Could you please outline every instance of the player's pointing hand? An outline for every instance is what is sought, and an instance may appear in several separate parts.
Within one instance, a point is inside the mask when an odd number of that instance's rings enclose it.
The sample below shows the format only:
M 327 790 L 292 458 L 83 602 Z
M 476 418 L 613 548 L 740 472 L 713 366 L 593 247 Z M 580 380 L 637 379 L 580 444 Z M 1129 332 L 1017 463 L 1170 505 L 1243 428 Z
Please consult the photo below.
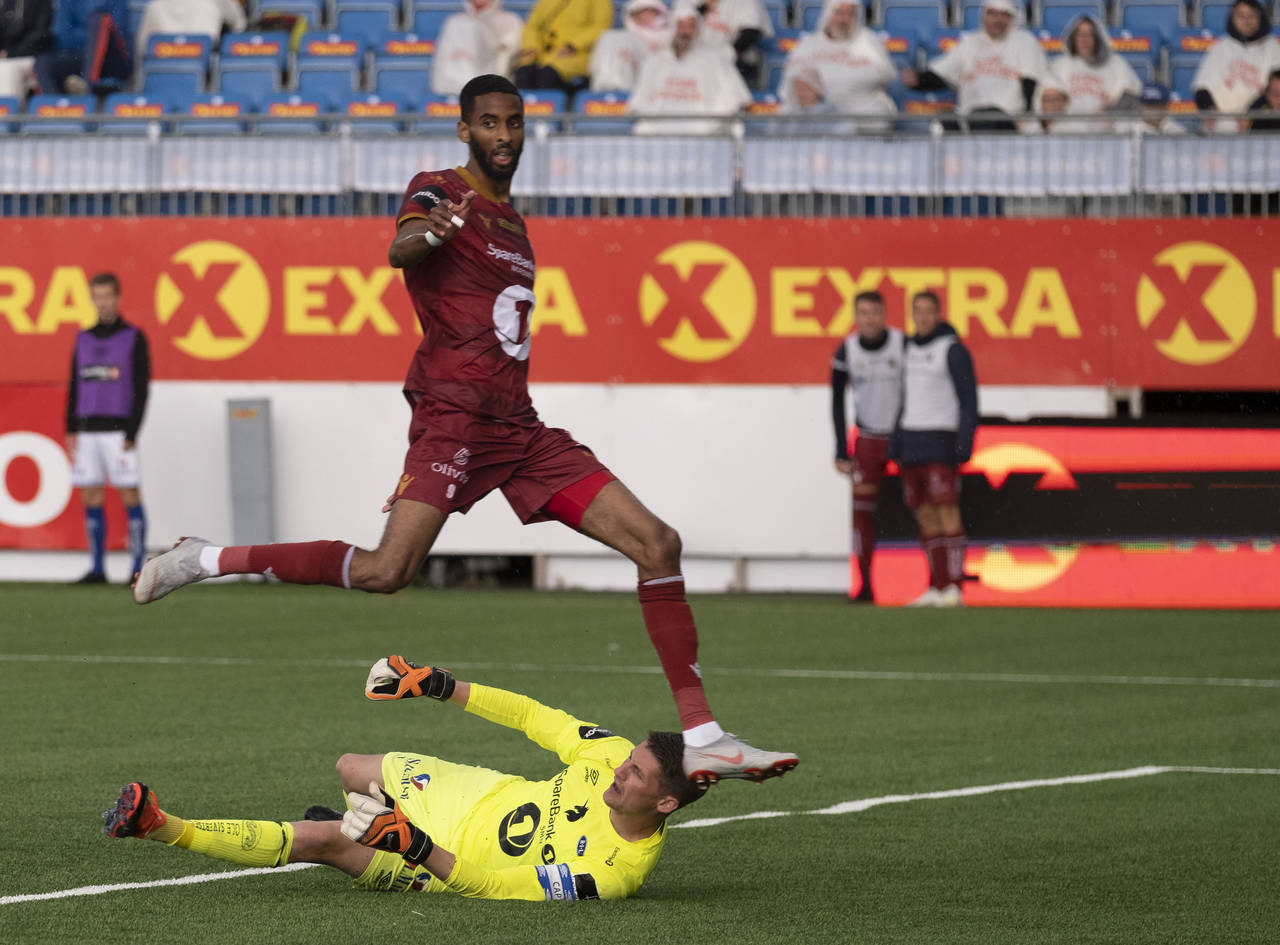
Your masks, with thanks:
M 457 204 L 447 200 L 442 200 L 433 207 L 427 217 L 427 232 L 423 235 L 433 247 L 437 247 L 454 238 L 464 225 L 469 214 L 472 201 L 476 195 L 474 191 L 468 190 Z

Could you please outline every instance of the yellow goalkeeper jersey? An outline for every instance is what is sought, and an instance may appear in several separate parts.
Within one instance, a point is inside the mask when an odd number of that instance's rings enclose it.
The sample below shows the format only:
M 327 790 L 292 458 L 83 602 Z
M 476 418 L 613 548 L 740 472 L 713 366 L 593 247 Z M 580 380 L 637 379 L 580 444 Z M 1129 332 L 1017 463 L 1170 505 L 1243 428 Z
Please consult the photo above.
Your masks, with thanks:
M 467 779 L 473 781 L 472 790 L 484 790 L 447 828 L 451 847 L 442 836 L 432 836 L 458 860 L 447 882 L 432 878 L 427 891 L 453 891 L 467 896 L 492 899 L 568 900 L 625 898 L 637 891 L 657 862 L 665 837 L 665 826 L 639 842 L 629 842 L 614 831 L 602 794 L 612 781 L 615 768 L 626 759 L 635 746 L 612 732 L 521 695 L 472 683 L 466 711 L 496 723 L 523 731 L 531 741 L 557 754 L 567 767 L 552 778 L 540 781 L 451 765 L 421 796 L 427 810 L 432 809 L 431 795 L 438 791 L 468 793 Z M 420 766 L 403 779 L 426 779 L 430 769 Z M 404 808 L 409 817 L 417 822 L 411 805 Z M 431 823 L 438 819 L 429 813 L 424 819 Z

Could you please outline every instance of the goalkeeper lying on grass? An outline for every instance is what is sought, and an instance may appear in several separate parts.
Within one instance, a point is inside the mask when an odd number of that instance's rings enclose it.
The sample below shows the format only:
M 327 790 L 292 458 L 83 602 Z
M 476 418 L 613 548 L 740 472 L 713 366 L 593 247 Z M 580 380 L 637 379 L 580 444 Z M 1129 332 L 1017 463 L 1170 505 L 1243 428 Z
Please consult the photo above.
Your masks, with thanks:
M 664 841 L 666 817 L 703 793 L 682 771 L 683 741 L 679 733 L 653 732 L 639 745 L 521 695 L 454 679 L 447 670 L 416 665 L 394 654 L 374 664 L 365 689 L 370 699 L 397 699 L 421 696 L 454 703 L 483 718 L 524 732 L 532 741 L 558 754 L 567 767 L 551 779 L 539 781 L 410 753 L 342 756 L 336 765 L 350 809 L 344 814 L 320 806 L 309 809 L 304 821 L 185 820 L 160 809 L 154 793 L 139 781 L 125 785 L 114 807 L 103 814 L 107 836 L 146 838 L 248 866 L 277 866 L 297 861 L 331 865 L 355 877 L 354 886 L 368 889 L 450 891 L 478 898 L 531 900 L 624 898 L 636 892 L 656 864 Z

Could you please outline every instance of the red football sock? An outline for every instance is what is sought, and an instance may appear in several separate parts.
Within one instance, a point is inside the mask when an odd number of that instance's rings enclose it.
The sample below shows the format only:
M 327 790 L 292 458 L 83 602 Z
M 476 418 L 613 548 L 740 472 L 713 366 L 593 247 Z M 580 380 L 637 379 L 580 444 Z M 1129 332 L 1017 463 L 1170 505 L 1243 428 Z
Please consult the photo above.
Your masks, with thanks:
M 854 551 L 858 561 L 863 590 L 871 587 L 871 564 L 875 546 L 875 524 L 876 502 L 855 499 L 853 503 L 853 525 Z
M 962 586 L 964 578 L 964 565 L 967 546 L 967 536 L 962 532 L 957 534 L 944 536 L 947 553 L 947 572 L 949 583 Z
M 223 547 L 219 555 L 218 563 L 220 574 L 261 574 L 269 571 L 281 581 L 296 584 L 324 584 L 337 587 L 349 588 L 348 569 L 350 553 L 355 546 L 339 541 L 316 541 L 312 542 Z
M 664 583 L 644 582 L 638 586 L 638 594 L 647 631 L 657 653 L 674 697 L 683 728 L 687 730 L 714 720 L 703 687 L 697 663 L 697 635 L 692 613 L 685 596 L 685 586 L 682 576 L 655 579 Z
M 946 587 L 950 583 L 947 554 L 947 543 L 944 537 L 939 536 L 924 540 L 924 548 L 929 561 L 931 580 L 931 586 L 940 590 Z

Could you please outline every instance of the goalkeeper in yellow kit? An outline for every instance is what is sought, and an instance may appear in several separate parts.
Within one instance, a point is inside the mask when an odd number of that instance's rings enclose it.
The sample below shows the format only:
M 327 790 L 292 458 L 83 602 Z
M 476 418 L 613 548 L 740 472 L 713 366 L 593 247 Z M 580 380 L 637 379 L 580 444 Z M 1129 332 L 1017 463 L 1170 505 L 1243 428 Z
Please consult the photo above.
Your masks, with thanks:
M 423 696 L 455 703 L 480 717 L 524 732 L 535 743 L 558 754 L 567 767 L 551 779 L 539 781 L 410 753 L 342 756 L 336 764 L 349 807 L 345 814 L 313 807 L 303 821 L 184 820 L 160 808 L 153 792 L 139 781 L 125 785 L 114 807 L 104 813 L 106 835 L 152 839 L 249 866 L 278 866 L 294 862 L 324 863 L 350 874 L 359 888 L 451 892 L 478 898 L 531 900 L 623 898 L 636 892 L 656 864 L 665 838 L 665 818 L 704 791 L 683 774 L 683 736 L 670 732 L 652 732 L 638 746 L 602 728 L 518 694 L 454 679 L 447 670 L 414 664 L 396 655 L 374 664 L 365 691 L 372 700 Z

